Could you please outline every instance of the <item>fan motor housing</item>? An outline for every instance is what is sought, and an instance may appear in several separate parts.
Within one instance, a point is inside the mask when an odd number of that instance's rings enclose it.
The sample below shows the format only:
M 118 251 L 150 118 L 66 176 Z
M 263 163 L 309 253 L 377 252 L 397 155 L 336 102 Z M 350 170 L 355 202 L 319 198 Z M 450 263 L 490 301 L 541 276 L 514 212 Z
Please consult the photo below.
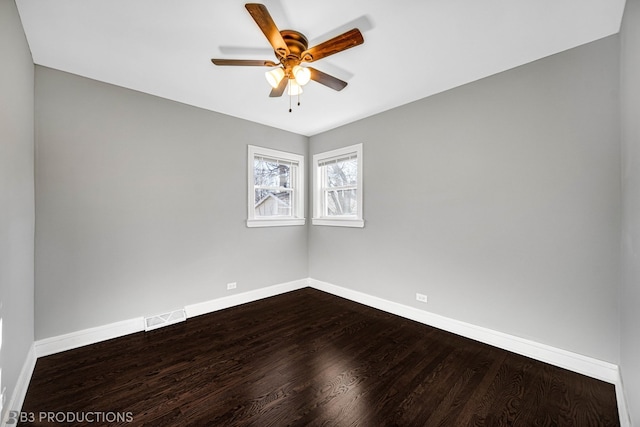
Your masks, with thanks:
M 288 48 L 290 52 L 289 57 L 295 57 L 295 59 L 300 60 L 303 52 L 307 50 L 308 46 L 308 39 L 302 33 L 292 30 L 281 30 L 280 33 Z M 276 50 L 276 56 L 281 57 Z

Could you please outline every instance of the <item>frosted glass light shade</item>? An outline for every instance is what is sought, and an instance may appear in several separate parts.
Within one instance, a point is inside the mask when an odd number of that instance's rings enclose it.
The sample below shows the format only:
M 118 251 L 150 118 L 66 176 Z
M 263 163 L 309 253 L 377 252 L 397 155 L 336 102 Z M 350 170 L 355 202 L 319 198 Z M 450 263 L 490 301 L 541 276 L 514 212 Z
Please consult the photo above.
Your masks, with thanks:
M 289 82 L 288 86 L 287 93 L 289 96 L 295 96 L 301 94 L 303 91 L 302 87 L 297 83 L 295 79 L 290 79 Z
M 306 84 L 310 81 L 310 74 L 311 74 L 309 69 L 296 65 L 293 69 L 293 73 L 296 81 L 298 85 L 302 86 Z
M 284 70 L 281 68 L 277 68 L 272 70 L 265 73 L 265 76 L 268 82 L 273 88 L 277 88 L 279 84 L 284 76 Z

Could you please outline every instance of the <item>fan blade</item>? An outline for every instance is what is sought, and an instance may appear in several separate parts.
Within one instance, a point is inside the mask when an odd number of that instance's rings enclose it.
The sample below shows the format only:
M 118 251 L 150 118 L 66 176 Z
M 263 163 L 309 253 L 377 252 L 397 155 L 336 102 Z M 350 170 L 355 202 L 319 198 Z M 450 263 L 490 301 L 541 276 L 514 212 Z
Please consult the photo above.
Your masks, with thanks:
M 338 91 L 342 90 L 343 88 L 347 86 L 347 82 L 344 81 L 330 75 L 311 67 L 306 67 L 311 71 L 310 78 L 319 83 Z
M 281 56 L 287 56 L 290 52 L 280 32 L 264 4 L 250 3 L 246 3 L 245 7 L 264 34 L 275 51 Z
M 278 65 L 272 61 L 268 60 L 245 60 L 225 59 L 221 59 L 213 58 L 211 60 L 213 64 L 220 66 L 261 66 L 274 67 Z
M 301 55 L 302 61 L 311 62 L 338 53 L 342 51 L 359 45 L 364 43 L 364 39 L 360 31 L 356 28 L 353 29 L 320 44 L 305 51 Z
M 284 92 L 286 88 L 289 81 L 289 78 L 285 76 L 280 82 L 278 86 L 275 88 L 273 88 L 269 95 L 269 97 L 281 97 Z

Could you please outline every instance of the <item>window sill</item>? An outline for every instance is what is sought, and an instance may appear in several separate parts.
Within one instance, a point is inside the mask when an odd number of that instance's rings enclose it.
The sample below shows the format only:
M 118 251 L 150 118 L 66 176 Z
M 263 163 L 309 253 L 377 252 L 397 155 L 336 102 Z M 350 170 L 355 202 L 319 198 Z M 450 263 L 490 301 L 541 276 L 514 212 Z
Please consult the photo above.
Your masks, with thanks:
M 305 218 L 297 218 L 295 219 L 278 219 L 246 220 L 247 227 L 251 228 L 260 227 L 267 227 L 290 226 L 294 226 L 305 225 Z
M 364 220 L 360 219 L 338 219 L 316 218 L 312 218 L 312 225 L 332 226 L 343 227 L 347 227 L 364 228 Z

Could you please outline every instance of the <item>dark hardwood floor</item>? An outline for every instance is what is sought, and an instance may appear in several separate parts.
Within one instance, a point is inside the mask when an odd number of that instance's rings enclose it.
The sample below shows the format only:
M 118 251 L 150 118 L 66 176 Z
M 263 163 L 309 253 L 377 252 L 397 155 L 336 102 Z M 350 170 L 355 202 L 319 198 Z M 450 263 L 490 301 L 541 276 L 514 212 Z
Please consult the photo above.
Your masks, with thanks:
M 70 411 L 75 418 L 90 411 L 103 413 L 104 417 L 126 414 L 131 418 L 110 425 L 191 426 L 619 426 L 614 386 L 352 302 L 309 288 L 197 317 L 154 331 L 130 335 L 38 359 L 22 411 L 36 416 L 35 422 L 20 425 L 62 425 L 38 421 L 39 414 L 48 412 L 63 419 Z

